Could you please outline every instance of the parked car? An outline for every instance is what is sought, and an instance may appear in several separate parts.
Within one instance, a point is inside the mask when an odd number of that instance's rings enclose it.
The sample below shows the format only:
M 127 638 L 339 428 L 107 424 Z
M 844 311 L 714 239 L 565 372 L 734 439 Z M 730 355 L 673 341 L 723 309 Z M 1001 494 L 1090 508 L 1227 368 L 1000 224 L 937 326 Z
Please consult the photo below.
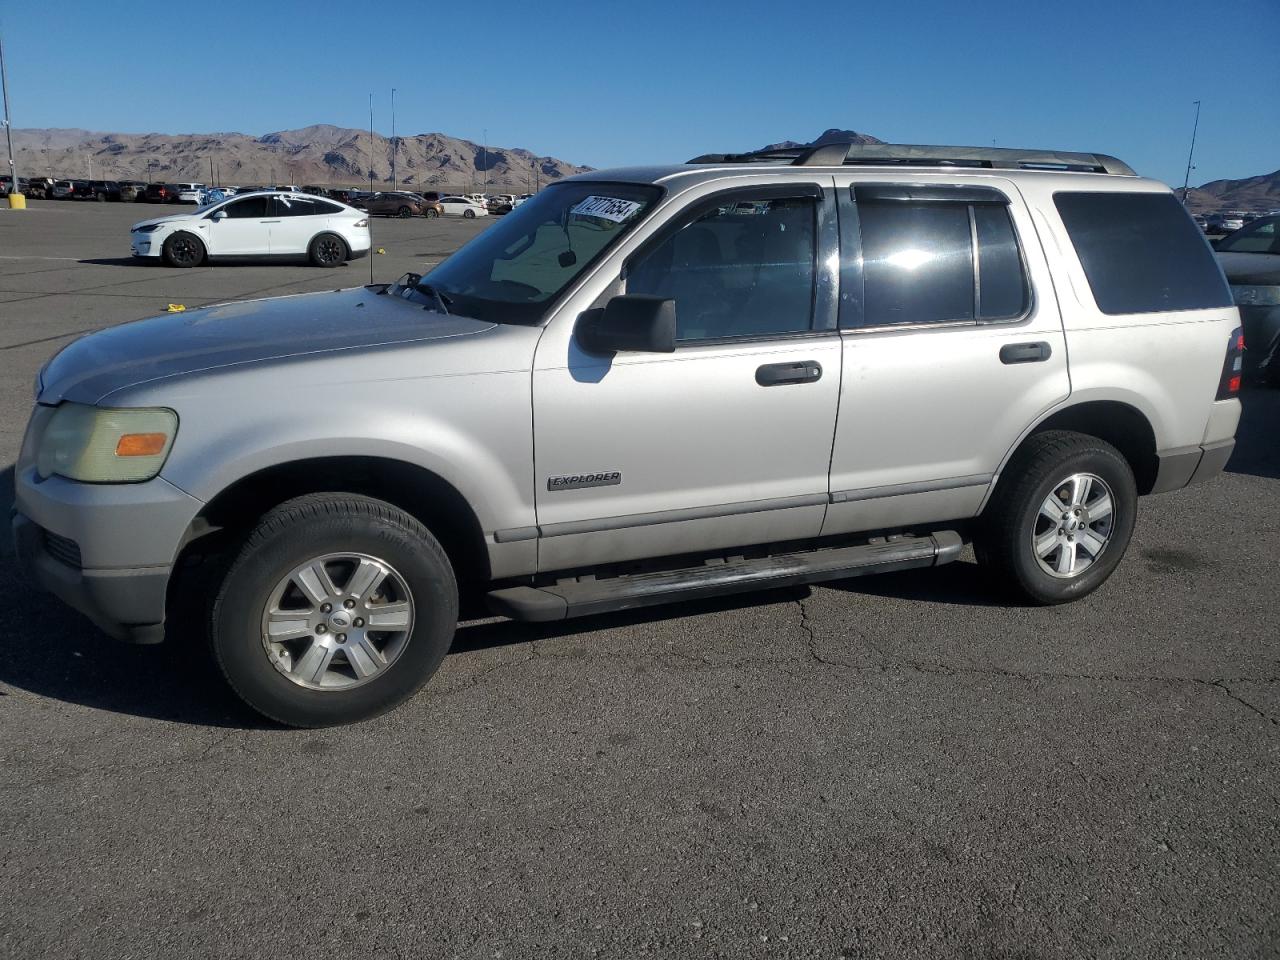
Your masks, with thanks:
M 1239 416 L 1240 316 L 1207 243 L 1169 188 L 1106 156 L 1001 149 L 838 144 L 753 155 L 710 154 L 689 165 L 596 172 L 557 181 L 429 272 L 384 285 L 212 306 L 99 331 L 64 348 L 38 373 L 34 411 L 15 470 L 15 535 L 22 567 L 117 638 L 159 641 L 170 606 L 191 595 L 188 571 L 218 571 L 206 613 L 215 663 L 246 703 L 285 724 L 316 727 L 374 716 L 411 696 L 440 665 L 454 636 L 460 584 L 484 593 L 496 613 L 536 621 L 951 562 L 972 539 L 987 581 L 1034 605 L 1081 600 L 1110 578 L 1132 539 L 1139 497 L 1215 477 L 1229 457 Z M 133 239 L 195 244 L 175 261 L 189 265 L 218 249 L 216 230 L 239 223 L 259 242 L 268 197 L 249 196 L 254 216 L 217 219 L 221 208 L 140 226 Z
M 1245 373 L 1280 387 L 1280 216 L 1266 216 L 1254 220 L 1241 229 L 1214 242 L 1218 261 L 1226 276 L 1242 318 Z
M 304 192 L 301 187 L 291 184 L 279 184 L 266 188 L 275 191 L 296 193 L 300 193 Z
M 118 182 L 118 199 L 125 202 L 134 202 L 142 199 L 145 192 L 146 184 L 138 181 L 127 180 Z
M 1240 229 L 1246 224 L 1245 217 L 1241 214 L 1228 213 L 1220 216 L 1216 221 L 1217 232 L 1224 233 L 1230 233 Z
M 487 198 L 486 207 L 490 214 L 495 215 L 504 215 L 510 212 L 514 209 L 514 197 L 510 195 L 497 195 Z
M 356 197 L 357 191 L 344 188 L 332 188 L 327 190 L 326 195 L 330 198 L 346 204 L 351 204 Z
M 194 211 L 143 221 L 131 227 L 131 250 L 135 257 L 161 259 L 172 267 L 189 267 L 225 259 L 260 259 L 310 261 L 313 265 L 331 267 L 368 254 L 370 247 L 367 213 L 312 195 L 264 192 L 240 196 Z
M 440 204 L 432 204 L 416 194 L 405 192 L 380 192 L 367 197 L 362 197 L 353 203 L 355 207 L 365 210 L 373 215 L 392 216 L 407 218 L 414 216 L 435 217 L 441 214 Z
M 488 216 L 489 212 L 485 205 L 463 196 L 445 196 L 440 199 L 439 203 L 444 215 L 471 219 L 483 216 Z
M 146 202 L 159 203 L 164 203 L 171 202 L 173 195 L 173 190 L 171 186 L 167 184 L 157 183 L 151 183 L 146 186 L 144 193 L 144 198 Z
M 29 198 L 40 199 L 48 199 L 52 197 L 55 179 L 48 177 L 34 177 L 27 180 L 26 194 Z
M 223 188 L 219 187 L 207 187 L 201 191 L 200 205 L 205 206 L 221 202 L 227 199 L 234 194 Z
M 68 180 L 56 180 L 52 189 L 52 198 L 59 200 L 70 200 L 75 199 L 76 181 Z
M 0 176 L 0 197 L 6 197 L 13 191 L 12 186 L 12 175 Z M 28 184 L 27 178 L 19 176 L 18 181 L 17 192 L 21 194 L 26 195 Z
M 194 204 L 199 205 L 202 201 L 205 185 L 202 183 L 185 182 L 172 185 L 175 192 L 173 202 Z

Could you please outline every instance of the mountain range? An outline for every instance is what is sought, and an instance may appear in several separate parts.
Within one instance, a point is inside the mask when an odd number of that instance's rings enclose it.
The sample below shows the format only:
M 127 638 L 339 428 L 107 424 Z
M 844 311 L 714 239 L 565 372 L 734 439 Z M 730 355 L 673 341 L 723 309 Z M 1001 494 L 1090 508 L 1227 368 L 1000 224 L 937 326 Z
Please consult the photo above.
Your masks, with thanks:
M 15 129 L 14 137 L 23 175 L 172 182 L 193 181 L 241 185 L 287 183 L 344 186 L 368 185 L 370 167 L 378 187 L 392 182 L 392 139 L 363 130 L 321 124 L 254 137 L 242 133 L 164 134 L 101 133 L 77 129 Z M 524 193 L 548 182 L 591 169 L 523 149 L 481 144 L 438 132 L 396 137 L 395 164 L 399 184 L 410 189 L 427 187 Z
M 15 129 L 14 137 L 24 175 L 155 181 L 212 181 L 239 185 L 285 183 L 356 186 L 367 185 L 371 166 L 376 186 L 391 185 L 392 139 L 364 130 L 319 124 L 255 137 L 241 133 L 155 134 L 102 133 L 78 129 Z M 521 148 L 486 145 L 440 133 L 425 133 L 395 138 L 396 179 L 403 188 L 531 193 L 543 184 L 592 169 Z M 1227 209 L 1268 210 L 1280 207 L 1280 170 L 1271 173 L 1237 180 L 1217 180 L 1189 190 L 1186 205 L 1196 213 Z M 838 142 L 877 144 L 885 141 L 855 130 L 830 128 L 811 141 L 782 140 L 759 149 L 778 149 Z

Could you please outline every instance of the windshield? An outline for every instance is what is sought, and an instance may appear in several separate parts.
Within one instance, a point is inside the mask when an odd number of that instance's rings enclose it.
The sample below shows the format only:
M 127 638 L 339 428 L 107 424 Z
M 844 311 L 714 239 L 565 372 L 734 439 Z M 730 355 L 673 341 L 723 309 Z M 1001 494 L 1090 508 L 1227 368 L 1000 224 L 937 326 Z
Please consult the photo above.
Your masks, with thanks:
M 549 304 L 625 234 L 639 222 L 662 193 L 654 186 L 597 182 L 574 182 L 554 185 L 515 209 L 435 268 L 424 279 L 449 304 L 452 312 L 491 322 L 534 322 L 540 319 Z

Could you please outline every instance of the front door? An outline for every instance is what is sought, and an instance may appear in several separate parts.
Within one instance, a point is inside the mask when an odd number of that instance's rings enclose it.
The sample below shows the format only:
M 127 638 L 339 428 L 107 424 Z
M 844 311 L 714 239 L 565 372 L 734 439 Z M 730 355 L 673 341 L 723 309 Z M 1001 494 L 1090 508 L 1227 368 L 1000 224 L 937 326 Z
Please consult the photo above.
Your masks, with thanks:
M 997 178 L 956 178 L 951 183 L 916 174 L 884 182 L 866 174 L 837 175 L 841 222 L 842 261 L 840 322 L 844 356 L 844 382 L 831 465 L 832 502 L 823 533 L 832 534 L 957 520 L 978 513 L 1001 462 L 1026 429 L 1070 393 L 1065 337 L 1051 279 L 1030 216 L 1013 183 Z
M 567 351 L 539 347 L 533 383 L 539 569 L 558 570 L 608 561 L 681 554 L 817 536 L 821 528 L 828 498 L 828 471 L 840 383 L 841 347 L 826 259 L 837 250 L 833 196 L 814 183 L 789 187 L 760 187 L 713 195 L 678 214 L 627 260 L 618 289 L 675 300 L 678 347 L 670 354 L 619 352 L 611 357 L 589 354 L 574 340 Z
M 269 197 L 265 195 L 252 195 L 229 202 L 204 218 L 210 255 L 218 256 L 240 256 L 261 255 L 269 253 Z M 225 210 L 226 216 L 216 220 L 214 215 Z

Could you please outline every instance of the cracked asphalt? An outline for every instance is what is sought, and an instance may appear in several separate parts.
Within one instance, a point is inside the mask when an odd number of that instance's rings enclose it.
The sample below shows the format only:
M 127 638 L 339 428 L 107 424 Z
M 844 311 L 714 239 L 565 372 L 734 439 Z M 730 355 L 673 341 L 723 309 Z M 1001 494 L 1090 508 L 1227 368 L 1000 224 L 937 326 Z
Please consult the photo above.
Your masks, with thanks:
M 9 594 L 0 663 L 0 957 L 25 958 L 959 957 L 1276 957 L 1280 951 L 1280 639 L 1274 598 L 1280 531 L 1280 392 L 1248 391 L 1237 453 L 1219 481 L 1143 501 L 1134 543 L 1113 580 L 1085 602 L 1049 609 L 1008 607 L 969 557 L 948 567 L 541 626 L 482 619 L 464 624 L 442 669 L 421 695 L 391 715 L 356 727 L 299 733 L 259 723 L 213 680 L 192 636 L 153 649 L 116 645 L 53 600 L 22 587 L 7 540 L 0 555 Z M 182 272 L 127 263 L 126 226 L 155 208 L 34 202 L 27 214 L 0 212 L 0 466 L 14 462 L 37 366 L 75 333 L 154 313 L 167 305 L 347 285 L 367 279 L 368 262 L 329 272 L 300 267 L 221 267 Z M 376 222 L 379 280 L 444 255 L 482 224 Z M 9 467 L 0 499 L 11 502 Z

